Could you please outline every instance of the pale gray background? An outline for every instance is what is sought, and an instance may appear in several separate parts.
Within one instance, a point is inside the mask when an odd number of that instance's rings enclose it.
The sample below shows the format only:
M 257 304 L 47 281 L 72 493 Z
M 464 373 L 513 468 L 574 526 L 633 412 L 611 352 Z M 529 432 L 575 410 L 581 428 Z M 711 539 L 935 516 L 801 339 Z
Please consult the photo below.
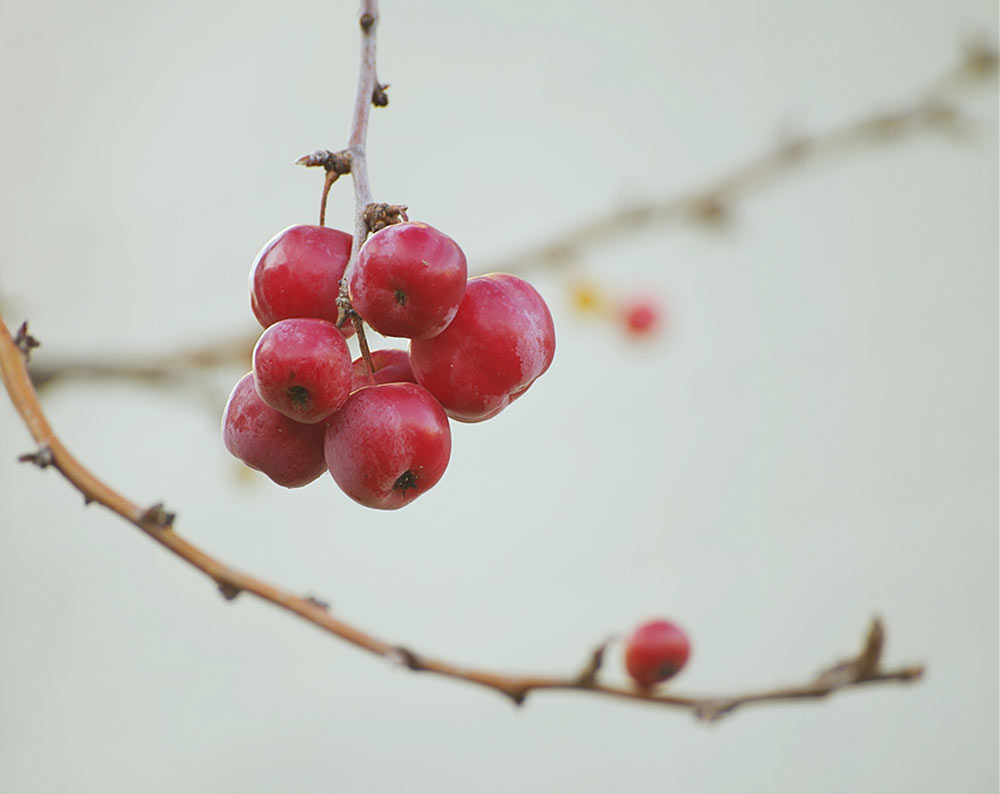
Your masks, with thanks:
M 0 405 L 0 790 L 7 792 L 693 792 L 995 792 L 997 783 L 997 290 L 996 97 L 992 84 L 963 105 L 981 124 L 964 142 L 927 134 L 804 169 L 740 204 L 735 225 L 723 234 L 688 228 L 644 232 L 589 253 L 581 266 L 622 291 L 651 289 L 670 302 L 670 331 L 650 346 L 628 345 L 616 330 L 571 313 L 563 277 L 532 274 L 555 311 L 560 342 L 554 367 L 518 405 L 486 425 L 455 427 L 452 466 L 436 489 L 402 512 L 382 514 L 352 505 L 327 479 L 294 493 L 240 478 L 218 439 L 218 412 L 237 371 L 223 372 L 201 391 L 94 383 L 61 387 L 44 397 L 54 425 L 81 459 L 138 502 L 165 500 L 179 512 L 179 529 L 225 559 L 280 583 L 329 598 L 339 615 L 420 650 L 479 665 L 540 672 L 573 669 L 595 641 L 653 614 L 673 615 L 690 629 L 696 649 L 678 691 L 724 691 L 799 679 L 854 648 L 873 611 L 887 618 L 890 662 L 927 661 L 931 672 L 920 686 L 851 692 L 825 703 L 762 707 L 707 728 L 676 712 L 567 694 L 537 695 L 520 712 L 489 692 L 396 670 L 246 597 L 227 605 L 206 581 L 103 510 L 89 508 L 56 476 L 13 463 L 30 444 L 11 407 Z M 287 224 L 314 221 L 319 176 L 290 166 L 296 155 L 345 141 L 357 49 L 352 2 L 3 3 L 0 7 L 0 229 L 0 298 L 11 321 L 28 316 L 44 345 L 38 358 L 79 352 L 165 350 L 251 326 L 245 278 L 256 249 Z M 485 4 L 452 2 L 384 3 L 379 77 L 392 84 L 390 108 L 374 113 L 370 147 L 373 189 L 458 238 L 474 268 L 597 211 L 697 185 L 769 145 L 780 129 L 818 130 L 909 96 L 954 61 L 960 36 L 998 25 L 993 2 L 518 2 Z M 330 220 L 349 223 L 349 187 L 337 185 Z

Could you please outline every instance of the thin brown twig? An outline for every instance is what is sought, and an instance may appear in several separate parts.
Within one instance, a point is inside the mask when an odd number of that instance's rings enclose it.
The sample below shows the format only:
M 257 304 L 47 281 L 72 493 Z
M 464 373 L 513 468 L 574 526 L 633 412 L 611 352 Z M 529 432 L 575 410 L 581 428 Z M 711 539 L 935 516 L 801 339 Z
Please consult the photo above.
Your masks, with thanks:
M 230 601 L 245 591 L 296 615 L 323 630 L 367 652 L 398 663 L 411 670 L 430 673 L 475 684 L 499 692 L 520 706 L 531 692 L 542 690 L 571 690 L 674 707 L 689 711 L 702 720 L 717 720 L 743 706 L 756 703 L 823 698 L 839 690 L 867 684 L 914 681 L 923 674 L 923 667 L 914 665 L 888 670 L 880 668 L 884 631 L 880 620 L 875 619 L 859 654 L 833 666 L 805 684 L 724 697 L 702 697 L 661 694 L 599 683 L 598 678 L 607 642 L 600 644 L 589 656 L 580 673 L 566 676 L 516 675 L 466 667 L 424 655 L 376 637 L 362 629 L 333 617 L 327 604 L 311 595 L 299 596 L 227 565 L 178 534 L 174 528 L 176 516 L 159 503 L 145 508 L 127 499 L 86 469 L 65 447 L 45 417 L 26 365 L 26 357 L 0 317 L 0 372 L 9 396 L 39 448 L 20 459 L 43 468 L 55 467 L 83 496 L 86 503 L 97 502 L 128 521 L 154 541 L 213 580 L 222 595 Z
M 376 34 L 379 16 L 377 0 L 362 0 L 359 22 L 361 33 L 361 43 L 357 85 L 347 147 L 351 160 L 351 174 L 354 188 L 355 214 L 354 232 L 350 258 L 342 279 L 338 302 L 346 309 L 355 327 L 361 352 L 369 374 L 374 374 L 374 368 L 362 320 L 350 306 L 347 287 L 350 276 L 356 264 L 359 251 L 370 233 L 365 213 L 367 208 L 373 201 L 368 172 L 366 145 L 369 116 L 379 85 L 376 76 Z
M 556 267 L 573 261 L 584 249 L 608 242 L 641 227 L 659 224 L 693 222 L 713 227 L 728 218 L 736 201 L 805 163 L 849 152 L 860 147 L 883 145 L 919 131 L 959 129 L 966 121 L 955 106 L 956 95 L 965 86 L 981 84 L 995 76 L 997 69 L 997 49 L 987 41 L 975 40 L 966 45 L 960 63 L 937 77 L 916 94 L 921 98 L 896 110 L 877 110 L 833 129 L 784 140 L 778 147 L 756 157 L 714 181 L 678 195 L 621 208 L 593 218 L 511 256 L 488 263 L 481 271 L 521 272 L 539 267 Z M 259 332 L 249 332 L 244 336 L 211 343 L 177 354 L 121 360 L 93 357 L 34 364 L 31 372 L 39 388 L 62 379 L 117 378 L 151 382 L 165 381 L 185 370 L 200 370 L 222 365 L 245 364 Z M 327 165 L 340 173 L 353 173 L 356 216 L 352 262 L 368 231 L 362 225 L 365 207 L 372 202 L 364 143 L 371 103 L 362 101 L 369 85 L 375 85 L 374 56 L 374 30 L 377 23 L 377 8 L 368 32 L 364 31 L 358 91 L 352 118 L 349 149 L 335 153 L 322 150 L 298 159 L 302 165 Z

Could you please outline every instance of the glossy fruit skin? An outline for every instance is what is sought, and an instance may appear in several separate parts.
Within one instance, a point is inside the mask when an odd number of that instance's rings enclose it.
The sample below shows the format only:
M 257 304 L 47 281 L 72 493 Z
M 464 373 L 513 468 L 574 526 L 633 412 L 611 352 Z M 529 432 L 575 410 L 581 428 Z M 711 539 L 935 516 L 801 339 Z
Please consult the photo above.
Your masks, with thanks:
M 344 406 L 329 419 L 325 440 L 325 457 L 331 474 L 338 485 L 349 497 L 365 506 L 387 510 L 401 508 L 435 485 L 444 473 L 450 456 L 451 444 L 450 428 L 444 411 L 428 392 L 416 384 L 390 383 L 363 388 L 351 394 Z
M 490 274 L 469 280 L 459 311 L 444 332 L 428 340 L 412 340 L 410 348 L 410 359 L 417 381 L 435 396 L 451 418 L 464 422 L 478 422 L 493 417 L 523 393 L 552 363 L 555 347 L 555 333 L 552 318 L 545 301 L 530 284 L 510 274 Z
M 311 318 L 293 318 L 279 321 L 267 328 L 258 340 L 253 352 L 253 375 L 257 393 L 267 405 L 295 421 L 311 424 L 322 421 L 344 404 L 351 390 L 352 368 L 350 353 L 344 339 L 334 324 L 326 320 Z
M 293 318 L 321 318 L 335 323 L 338 318 L 337 298 L 339 293 L 339 285 L 350 256 L 352 236 L 342 231 L 321 226 L 301 225 L 285 229 L 268 242 L 259 253 L 252 267 L 250 276 L 251 310 L 264 329 L 281 320 Z M 353 332 L 352 324 L 346 322 L 341 329 L 342 336 L 349 337 Z
M 372 235 L 363 246 L 349 280 L 349 293 L 353 307 L 374 329 L 385 336 L 427 339 L 441 333 L 455 316 L 465 291 L 467 276 L 466 256 L 456 242 L 435 228 L 421 222 L 406 222 L 389 226 Z
M 416 383 L 407 351 L 398 349 L 381 349 L 370 352 L 375 370 L 372 380 L 369 378 L 367 366 L 362 356 L 355 359 L 352 364 L 352 379 L 351 388 L 352 392 L 364 387 L 386 383 L 403 382 Z
M 248 466 L 263 473 L 279 485 L 289 488 L 304 486 L 319 477 L 326 469 L 323 447 L 325 426 L 321 424 L 308 425 L 293 421 L 266 405 L 256 392 L 252 373 L 248 373 L 237 384 L 230 397 L 223 414 L 222 430 L 224 443 L 229 452 Z
M 625 643 L 625 663 L 627 672 L 639 688 L 647 689 L 670 678 L 680 671 L 688 660 L 690 652 L 690 644 L 685 632 L 672 622 L 665 620 L 651 620 L 637 627 Z

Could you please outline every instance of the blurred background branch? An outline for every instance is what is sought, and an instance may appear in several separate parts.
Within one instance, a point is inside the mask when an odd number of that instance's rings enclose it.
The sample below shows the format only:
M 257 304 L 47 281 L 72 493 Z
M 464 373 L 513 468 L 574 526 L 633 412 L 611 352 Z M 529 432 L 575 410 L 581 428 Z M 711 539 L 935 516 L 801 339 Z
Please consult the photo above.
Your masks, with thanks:
M 965 41 L 957 64 L 915 92 L 916 98 L 866 113 L 845 124 L 811 134 L 781 135 L 777 145 L 708 183 L 666 198 L 627 205 L 584 221 L 514 255 L 488 263 L 481 271 L 522 273 L 541 268 L 556 268 L 572 263 L 584 249 L 609 243 L 642 228 L 675 224 L 693 224 L 712 231 L 732 220 L 736 204 L 784 175 L 802 169 L 806 164 L 886 146 L 917 133 L 935 132 L 954 137 L 967 136 L 975 130 L 976 120 L 965 115 L 959 104 L 965 91 L 992 82 L 999 64 L 996 46 L 981 35 Z M 45 356 L 31 367 L 31 377 L 39 390 L 60 382 L 99 379 L 124 379 L 152 385 L 183 384 L 185 379 L 222 366 L 249 369 L 251 352 L 259 333 L 258 328 L 177 351 L 116 357 L 101 355 L 62 358 Z

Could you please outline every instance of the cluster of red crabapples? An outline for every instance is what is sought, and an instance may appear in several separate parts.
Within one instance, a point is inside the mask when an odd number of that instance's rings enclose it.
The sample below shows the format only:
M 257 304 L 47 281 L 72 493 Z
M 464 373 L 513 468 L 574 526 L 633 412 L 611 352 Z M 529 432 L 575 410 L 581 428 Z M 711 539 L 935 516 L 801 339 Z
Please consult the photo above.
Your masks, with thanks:
M 352 362 L 345 339 L 355 332 L 349 321 L 338 328 L 340 285 L 350 258 L 352 236 L 329 227 L 304 225 L 287 228 L 264 246 L 251 269 L 251 310 L 265 329 L 253 352 L 253 369 L 236 385 L 223 414 L 223 438 L 228 451 L 286 488 L 304 486 L 328 471 L 346 495 L 368 508 L 399 509 L 436 484 L 444 473 L 451 451 L 450 419 L 472 423 L 492 418 L 525 392 L 552 362 L 555 344 L 554 324 L 545 302 L 529 283 L 509 274 L 490 274 L 468 280 L 465 254 L 453 239 L 424 223 L 405 222 L 380 229 L 364 243 L 346 280 L 352 310 L 383 336 L 409 338 L 409 351 L 390 349 L 372 351 L 372 372 L 362 357 Z

